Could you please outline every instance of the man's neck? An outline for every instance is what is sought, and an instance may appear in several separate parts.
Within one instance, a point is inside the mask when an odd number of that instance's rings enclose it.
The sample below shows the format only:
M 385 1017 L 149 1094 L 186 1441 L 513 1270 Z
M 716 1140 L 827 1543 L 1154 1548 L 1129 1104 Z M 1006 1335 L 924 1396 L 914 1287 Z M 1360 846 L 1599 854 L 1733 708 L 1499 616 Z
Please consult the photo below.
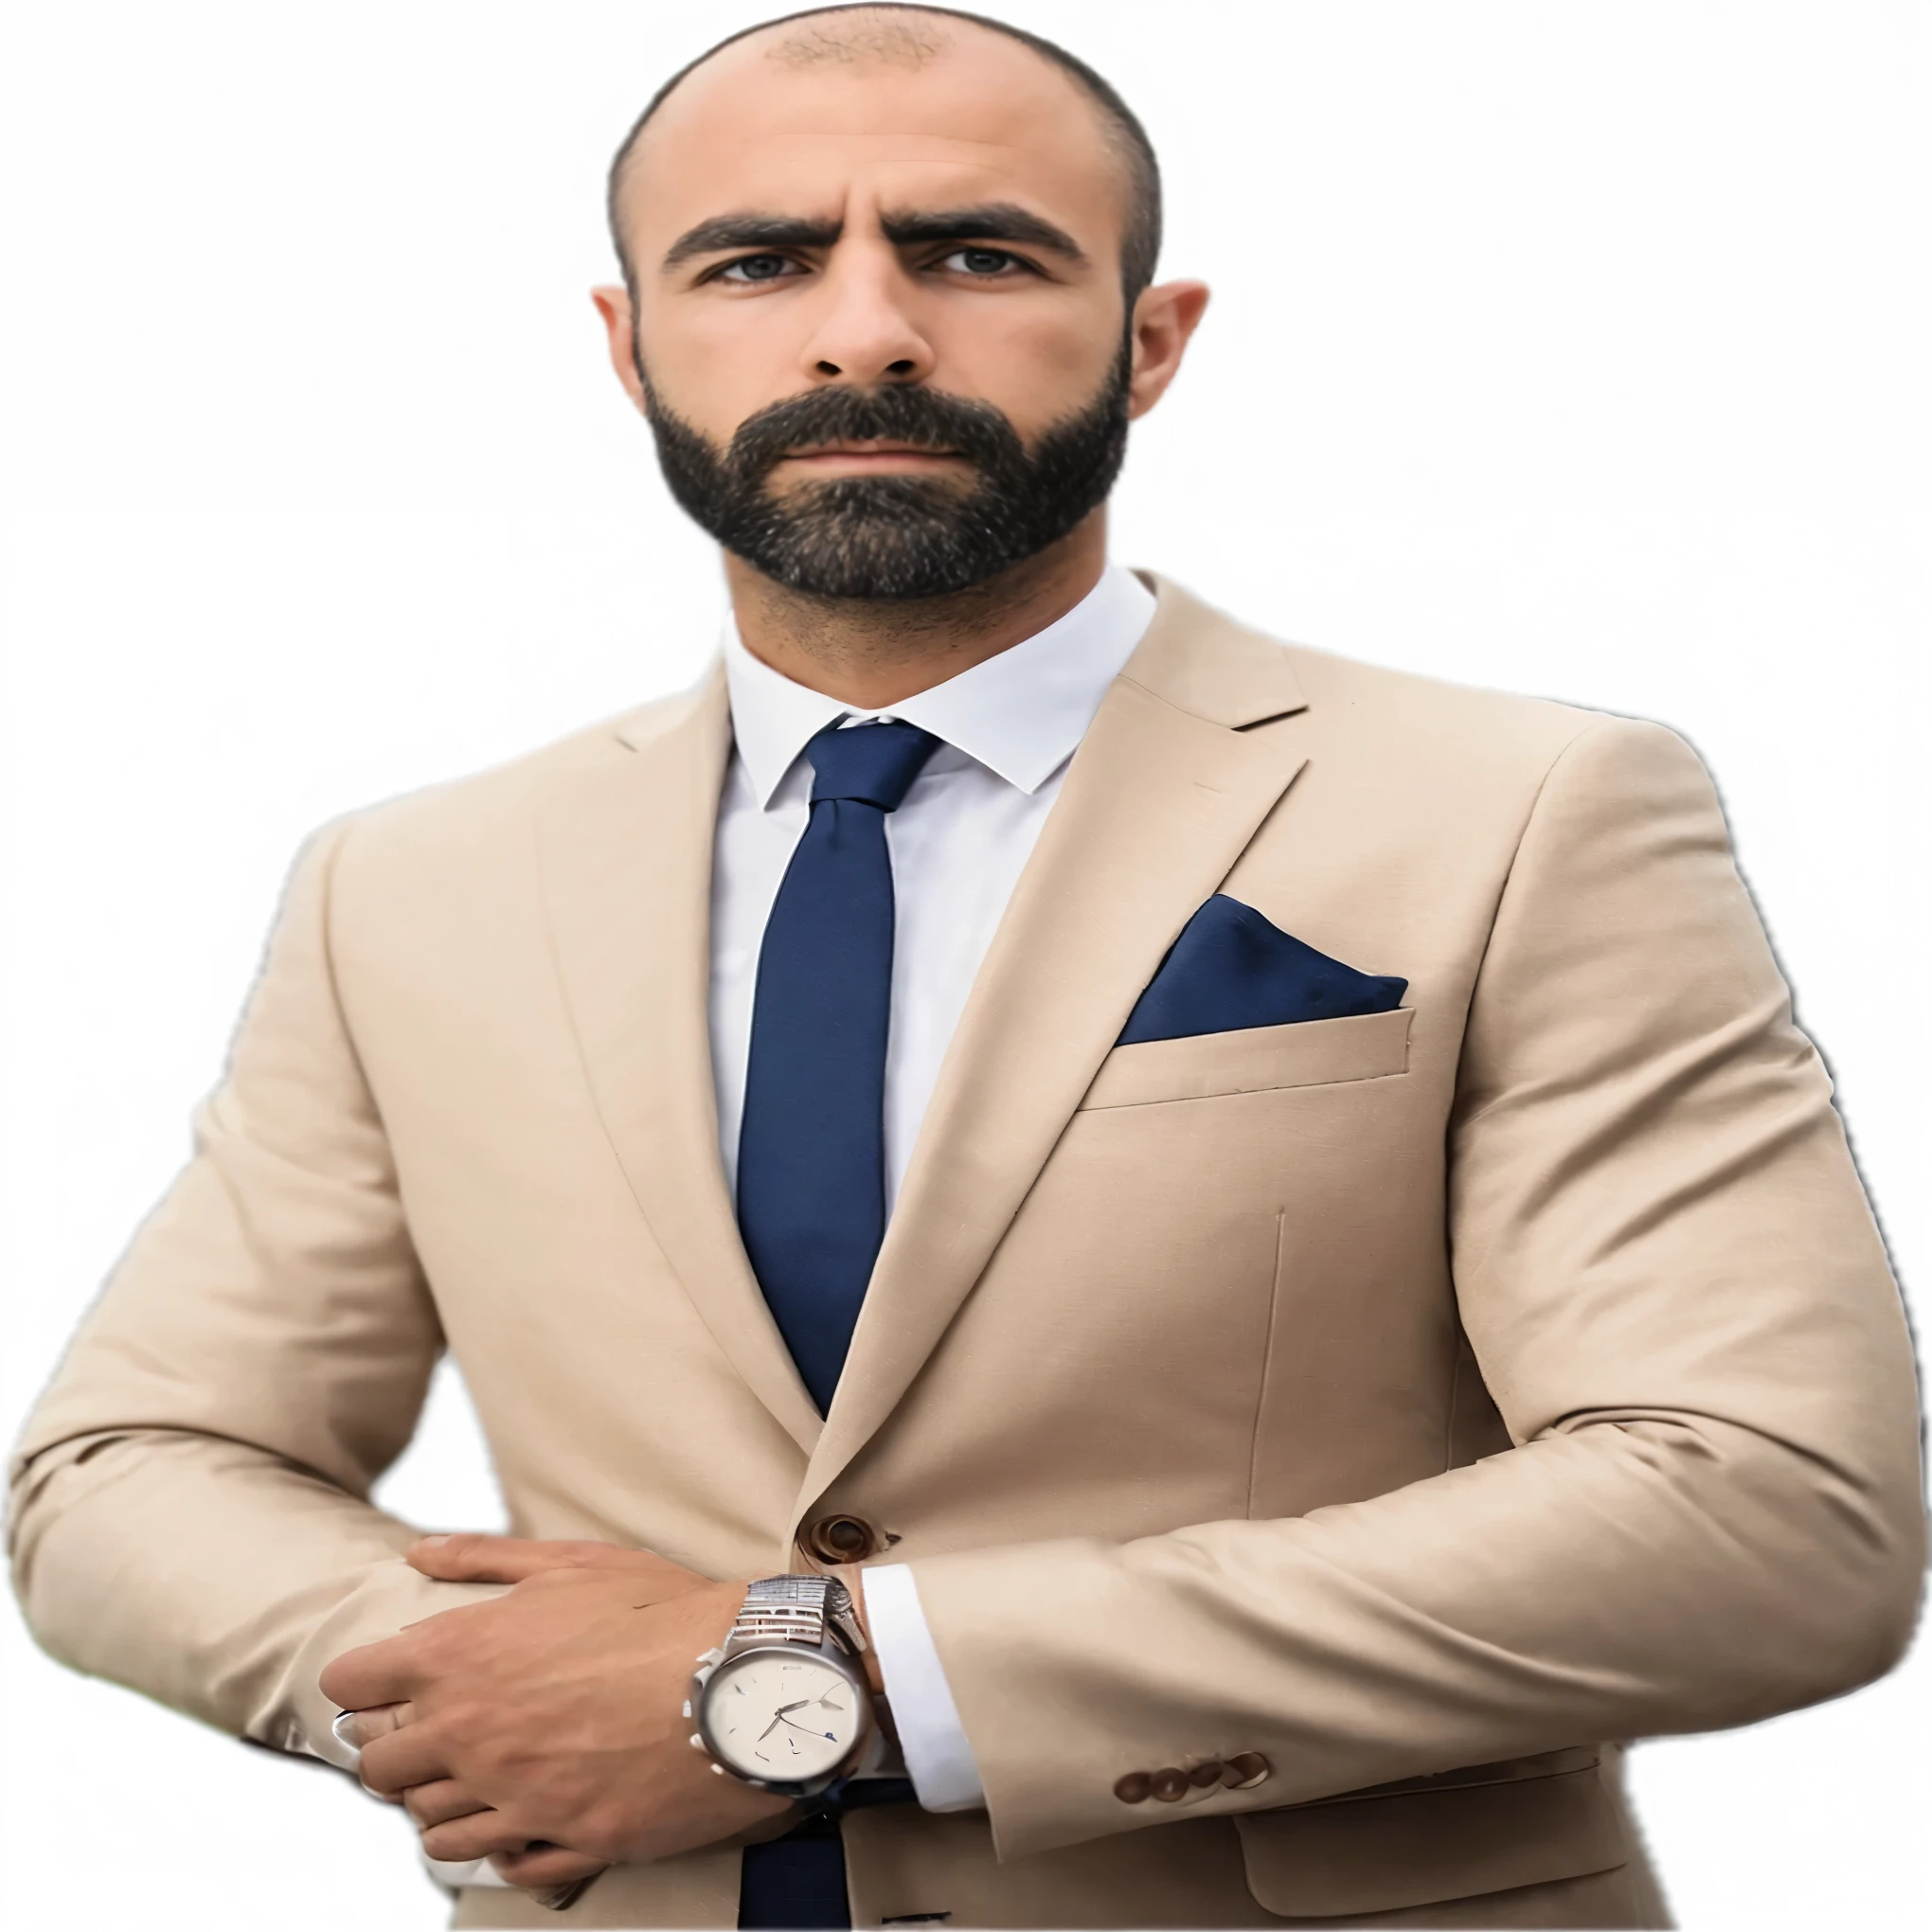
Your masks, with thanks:
M 816 598 L 780 586 L 728 552 L 724 559 L 739 634 L 750 653 L 795 682 L 863 710 L 882 709 L 954 677 L 1043 631 L 1079 604 L 1096 586 L 1105 566 L 1105 519 L 1101 509 L 1048 550 L 970 590 L 940 598 L 897 600 Z

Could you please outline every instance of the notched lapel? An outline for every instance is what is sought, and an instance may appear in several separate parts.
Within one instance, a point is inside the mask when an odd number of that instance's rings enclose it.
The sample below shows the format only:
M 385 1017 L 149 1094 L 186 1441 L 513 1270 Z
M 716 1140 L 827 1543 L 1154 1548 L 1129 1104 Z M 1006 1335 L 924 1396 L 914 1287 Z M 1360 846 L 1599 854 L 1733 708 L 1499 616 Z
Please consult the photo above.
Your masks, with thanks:
M 1155 622 L 1097 713 L 992 944 L 940 1071 L 858 1324 L 841 1382 L 800 1494 L 801 1512 L 823 1491 L 891 1413 L 979 1277 L 1146 985 L 1184 925 L 1225 877 L 1306 761 L 1292 717 L 1306 707 L 1282 650 L 1162 582 Z
M 716 814 L 730 742 L 728 705 L 721 670 L 684 705 L 617 735 L 633 749 L 540 809 L 538 829 L 545 891 L 560 976 L 575 1025 L 588 1082 L 613 1147 L 654 1237 L 720 1347 L 752 1389 L 808 1454 L 821 1423 L 770 1315 L 741 1243 L 719 1156 L 708 1027 L 710 869 Z

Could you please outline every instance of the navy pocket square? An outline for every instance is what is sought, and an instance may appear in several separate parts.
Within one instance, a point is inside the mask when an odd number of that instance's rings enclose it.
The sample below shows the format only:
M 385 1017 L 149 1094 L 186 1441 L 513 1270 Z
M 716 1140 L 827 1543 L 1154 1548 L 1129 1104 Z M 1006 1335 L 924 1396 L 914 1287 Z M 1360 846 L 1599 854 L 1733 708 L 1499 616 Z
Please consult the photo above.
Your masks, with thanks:
M 1366 974 L 1331 957 L 1276 927 L 1257 910 L 1226 895 L 1217 893 L 1191 917 L 1136 1005 L 1117 1044 L 1123 1046 L 1233 1030 L 1384 1012 L 1399 1008 L 1409 984 L 1404 978 Z

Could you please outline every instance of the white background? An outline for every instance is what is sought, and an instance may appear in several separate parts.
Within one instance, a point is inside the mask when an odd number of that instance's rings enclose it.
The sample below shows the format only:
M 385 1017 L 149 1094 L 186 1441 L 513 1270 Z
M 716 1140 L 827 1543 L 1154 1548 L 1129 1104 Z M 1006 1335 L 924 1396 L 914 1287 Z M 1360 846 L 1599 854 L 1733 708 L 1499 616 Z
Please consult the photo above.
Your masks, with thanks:
M 612 144 L 662 76 L 757 11 L 741 5 L 334 0 L 322 6 L 40 4 L 14 9 L 0 45 L 8 840 L 5 1422 L 8 1435 L 129 1232 L 184 1157 L 188 1106 L 214 1080 L 291 855 L 308 828 L 349 806 L 475 767 L 689 680 L 710 646 L 722 595 L 708 546 L 676 517 L 605 365 L 586 286 L 608 276 L 599 177 Z M 1172 183 L 1167 272 L 1205 275 L 1219 292 L 1185 376 L 1137 440 L 1118 499 L 1117 548 L 1279 633 L 1381 662 L 1671 722 L 1710 760 L 1804 1019 L 1822 1041 L 1907 1285 L 1932 1269 L 1926 1113 L 1928 558 L 1927 9 L 1852 1 L 1228 4 L 1013 0 L 1010 17 L 1064 40 L 1112 77 L 1150 123 Z M 442 1921 L 402 1822 L 327 1773 L 276 1762 L 40 1658 L 14 1622 L 4 1633 L 9 1753 L 0 1877 L 9 1923 L 24 1927 L 416 1928 Z M 1926 1923 L 1923 1656 L 1866 1693 L 1742 1734 L 1647 1745 L 1635 1760 L 1641 1814 L 1685 1924 L 1697 1929 Z M 428 1522 L 489 1524 L 497 1505 L 459 1390 L 447 1386 L 387 1498 Z

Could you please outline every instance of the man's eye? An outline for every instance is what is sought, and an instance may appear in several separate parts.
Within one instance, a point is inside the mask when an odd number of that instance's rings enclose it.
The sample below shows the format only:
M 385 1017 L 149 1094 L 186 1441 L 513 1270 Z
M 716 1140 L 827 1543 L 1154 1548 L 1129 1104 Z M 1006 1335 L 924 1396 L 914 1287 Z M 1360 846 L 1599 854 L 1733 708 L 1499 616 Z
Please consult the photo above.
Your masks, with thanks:
M 944 258 L 939 265 L 975 277 L 992 277 L 1020 265 L 1018 259 L 1004 251 L 986 247 L 967 246 L 956 250 Z
M 742 282 L 761 282 L 784 277 L 795 266 L 789 259 L 776 254 L 764 254 L 741 259 L 728 264 L 719 272 L 717 279 Z

